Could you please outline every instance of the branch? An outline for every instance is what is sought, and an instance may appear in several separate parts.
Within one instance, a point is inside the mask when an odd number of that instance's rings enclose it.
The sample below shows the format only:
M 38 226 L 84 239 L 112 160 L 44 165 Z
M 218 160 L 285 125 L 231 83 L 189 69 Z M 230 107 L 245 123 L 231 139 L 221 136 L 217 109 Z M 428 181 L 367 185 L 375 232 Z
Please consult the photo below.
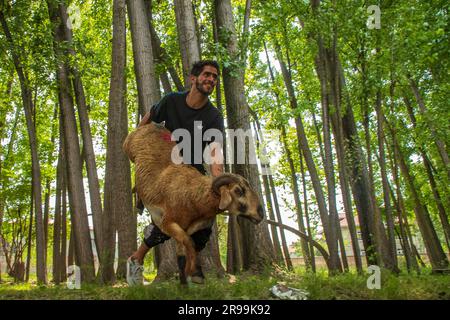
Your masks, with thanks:
M 302 232 L 291 227 L 268 219 L 266 219 L 266 222 L 273 225 L 277 226 L 283 229 L 285 229 L 297 235 L 303 239 L 309 242 L 315 247 L 317 248 L 324 258 L 327 265 L 329 268 L 329 255 L 325 248 L 318 243 L 309 236 Z

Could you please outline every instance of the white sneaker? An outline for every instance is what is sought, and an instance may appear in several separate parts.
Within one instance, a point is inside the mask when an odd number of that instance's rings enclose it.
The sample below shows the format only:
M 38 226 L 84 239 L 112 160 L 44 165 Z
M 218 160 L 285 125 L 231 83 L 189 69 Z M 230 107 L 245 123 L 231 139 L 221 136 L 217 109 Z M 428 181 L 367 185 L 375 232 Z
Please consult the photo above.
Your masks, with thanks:
M 143 273 L 144 268 L 143 265 L 139 264 L 137 260 L 133 260 L 130 256 L 127 261 L 127 273 L 126 277 L 127 279 L 127 283 L 131 286 L 143 285 L 144 284 Z

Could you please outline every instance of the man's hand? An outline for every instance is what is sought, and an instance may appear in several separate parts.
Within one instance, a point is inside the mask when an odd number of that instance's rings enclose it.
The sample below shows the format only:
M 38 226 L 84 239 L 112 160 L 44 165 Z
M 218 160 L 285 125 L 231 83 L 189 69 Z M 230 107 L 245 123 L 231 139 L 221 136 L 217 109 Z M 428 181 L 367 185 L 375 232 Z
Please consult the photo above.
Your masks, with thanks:
M 212 164 L 210 168 L 211 170 L 211 175 L 214 177 L 216 177 L 220 175 L 224 172 L 224 168 L 223 164 Z
M 211 176 L 216 177 L 220 175 L 224 172 L 224 164 L 223 166 L 224 161 L 221 144 L 217 143 L 218 142 L 214 142 L 210 144 L 211 152 L 211 157 L 212 161 L 210 166 Z
M 149 112 L 145 114 L 144 117 L 143 117 L 138 125 L 138 127 L 140 127 L 151 122 L 151 112 Z

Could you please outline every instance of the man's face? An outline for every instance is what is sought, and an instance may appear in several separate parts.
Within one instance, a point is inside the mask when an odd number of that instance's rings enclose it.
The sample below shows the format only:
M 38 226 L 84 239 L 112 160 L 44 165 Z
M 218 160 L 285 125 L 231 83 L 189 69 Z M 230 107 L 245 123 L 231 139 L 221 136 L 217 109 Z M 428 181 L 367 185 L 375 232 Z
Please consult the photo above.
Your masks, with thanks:
M 192 80 L 194 81 L 195 86 L 198 91 L 206 96 L 210 95 L 212 93 L 217 82 L 218 76 L 218 72 L 216 68 L 212 66 L 207 65 L 205 66 L 204 66 L 202 71 L 199 76 L 195 77 L 196 76 L 192 76 Z

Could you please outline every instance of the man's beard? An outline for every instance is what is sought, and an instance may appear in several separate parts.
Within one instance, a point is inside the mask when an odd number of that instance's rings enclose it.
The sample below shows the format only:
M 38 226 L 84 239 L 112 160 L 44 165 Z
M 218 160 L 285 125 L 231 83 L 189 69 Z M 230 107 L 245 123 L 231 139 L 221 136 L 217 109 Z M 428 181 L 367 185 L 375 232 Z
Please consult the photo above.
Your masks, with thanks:
M 199 92 L 206 96 L 208 96 L 213 92 L 214 88 L 213 84 L 211 83 L 209 83 L 211 87 L 211 90 L 209 91 L 205 90 L 203 87 L 206 81 L 205 81 L 202 83 L 200 83 L 197 79 L 196 83 L 196 87 Z

